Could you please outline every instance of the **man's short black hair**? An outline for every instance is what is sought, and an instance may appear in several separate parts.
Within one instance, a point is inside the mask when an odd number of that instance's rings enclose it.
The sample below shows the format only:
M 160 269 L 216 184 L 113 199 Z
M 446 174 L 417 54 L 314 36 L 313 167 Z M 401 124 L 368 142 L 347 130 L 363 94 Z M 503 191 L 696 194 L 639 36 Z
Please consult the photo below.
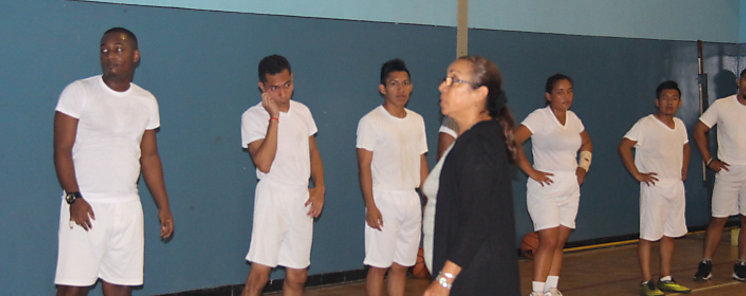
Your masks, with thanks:
M 380 84 L 385 85 L 388 77 L 389 73 L 394 72 L 405 71 L 411 80 L 411 76 L 404 62 L 400 59 L 396 58 L 388 61 L 384 63 L 381 69 L 380 78 Z
M 656 98 L 660 98 L 661 93 L 665 90 L 672 89 L 672 90 L 676 90 L 678 92 L 679 96 L 681 96 L 681 92 L 676 82 L 671 80 L 667 80 L 669 81 L 665 81 L 660 84 L 659 85 L 656 90 Z
M 262 83 L 266 82 L 266 74 L 274 75 L 279 73 L 286 69 L 287 69 L 290 74 L 292 74 L 291 66 L 286 58 L 280 55 L 276 55 L 265 56 L 260 62 L 258 66 L 258 71 L 259 79 Z
M 122 27 L 113 27 L 105 32 L 103 35 L 104 36 L 110 33 L 121 33 L 126 35 L 132 42 L 132 44 L 134 49 L 138 49 L 138 43 L 137 38 L 134 33 L 133 33 L 127 29 Z

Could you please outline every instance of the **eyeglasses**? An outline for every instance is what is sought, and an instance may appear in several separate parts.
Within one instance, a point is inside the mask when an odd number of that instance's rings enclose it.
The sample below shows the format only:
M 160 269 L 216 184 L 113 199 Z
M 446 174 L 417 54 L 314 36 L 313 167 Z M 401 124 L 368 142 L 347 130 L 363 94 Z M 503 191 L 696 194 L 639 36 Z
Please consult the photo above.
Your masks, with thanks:
M 459 84 L 469 84 L 473 87 L 477 87 L 481 85 L 480 84 L 472 81 L 463 80 L 459 79 L 449 76 L 447 76 L 441 80 L 441 83 L 445 83 L 445 86 L 449 87 L 456 83 Z

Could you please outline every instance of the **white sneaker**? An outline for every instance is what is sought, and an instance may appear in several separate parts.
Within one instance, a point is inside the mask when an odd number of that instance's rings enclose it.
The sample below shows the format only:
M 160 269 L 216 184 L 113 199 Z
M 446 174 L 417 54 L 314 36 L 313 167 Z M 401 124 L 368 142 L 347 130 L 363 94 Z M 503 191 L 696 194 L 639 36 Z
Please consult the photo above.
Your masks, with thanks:
M 562 296 L 562 293 L 556 288 L 551 288 L 546 292 L 545 292 L 544 296 Z

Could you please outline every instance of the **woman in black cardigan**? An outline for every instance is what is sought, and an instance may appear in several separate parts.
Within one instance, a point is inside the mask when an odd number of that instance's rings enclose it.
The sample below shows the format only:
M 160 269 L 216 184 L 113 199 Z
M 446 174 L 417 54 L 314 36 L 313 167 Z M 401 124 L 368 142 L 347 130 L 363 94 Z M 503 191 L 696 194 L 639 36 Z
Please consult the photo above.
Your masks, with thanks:
M 467 56 L 459 58 L 449 66 L 447 76 L 440 85 L 442 114 L 452 117 L 457 123 L 460 133 L 455 144 L 445 161 L 440 177 L 435 216 L 433 268 L 435 275 L 433 282 L 423 295 L 516 295 L 520 293 L 517 260 L 510 168 L 516 149 L 513 139 L 513 119 L 506 105 L 506 97 L 501 87 L 502 79 L 496 64 L 482 57 Z

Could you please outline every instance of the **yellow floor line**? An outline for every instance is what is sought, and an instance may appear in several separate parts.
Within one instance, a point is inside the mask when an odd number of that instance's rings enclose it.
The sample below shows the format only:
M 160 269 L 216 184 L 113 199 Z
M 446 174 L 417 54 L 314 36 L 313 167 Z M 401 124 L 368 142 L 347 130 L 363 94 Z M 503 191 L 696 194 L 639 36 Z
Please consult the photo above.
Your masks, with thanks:
M 570 252 L 586 250 L 600 248 L 615 246 L 630 244 L 637 243 L 639 239 L 635 239 L 633 240 L 629 240 L 613 242 L 598 244 L 583 246 L 569 248 L 565 248 L 563 252 Z
M 637 243 L 640 240 L 636 239 L 631 239 L 633 240 L 629 240 L 613 242 L 597 244 L 582 246 L 567 248 L 564 249 L 564 252 L 571 252 L 587 250 L 608 247 L 617 246 Z M 686 236 L 696 235 L 699 234 L 703 234 L 706 230 L 702 230 L 698 231 L 695 231 L 687 233 Z M 735 228 L 738 228 L 738 226 L 733 226 L 731 227 L 725 227 L 723 231 L 728 231 Z
M 729 282 L 717 285 L 710 286 L 701 288 L 693 289 L 692 288 L 692 293 L 694 293 L 709 290 L 721 288 L 729 286 L 740 285 L 744 284 L 740 282 L 735 282 L 731 281 L 733 282 Z

